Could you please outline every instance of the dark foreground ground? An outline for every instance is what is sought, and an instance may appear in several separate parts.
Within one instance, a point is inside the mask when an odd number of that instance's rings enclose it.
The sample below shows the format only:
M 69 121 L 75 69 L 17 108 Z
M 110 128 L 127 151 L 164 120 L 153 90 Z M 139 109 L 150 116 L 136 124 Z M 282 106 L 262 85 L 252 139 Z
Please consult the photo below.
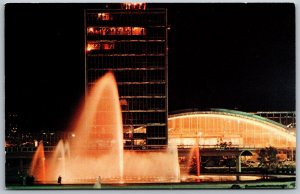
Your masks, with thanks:
M 292 189 L 296 188 L 295 184 L 295 180 L 285 180 L 275 180 L 277 181 L 268 180 L 237 182 L 215 183 L 203 183 L 199 182 L 195 183 L 163 183 L 157 184 L 157 183 L 127 184 L 101 184 L 100 188 L 92 184 L 64 184 L 60 185 L 54 184 L 43 184 L 37 185 L 37 184 L 30 186 L 11 185 L 7 185 L 6 188 L 10 190 L 92 190 L 96 189 L 111 190 L 116 190 L 147 189 L 205 189 Z

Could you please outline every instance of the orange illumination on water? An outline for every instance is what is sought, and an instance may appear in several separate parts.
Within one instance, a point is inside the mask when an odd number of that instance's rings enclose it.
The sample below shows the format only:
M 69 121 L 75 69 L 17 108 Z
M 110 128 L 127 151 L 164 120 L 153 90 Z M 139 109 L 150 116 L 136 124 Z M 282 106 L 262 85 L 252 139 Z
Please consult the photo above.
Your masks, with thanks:
M 56 182 L 58 176 L 62 176 L 62 183 L 68 183 L 95 182 L 96 178 L 101 176 L 101 182 L 107 183 L 110 182 L 124 183 L 129 182 L 178 182 L 180 178 L 177 147 L 171 147 L 166 150 L 153 152 L 127 151 L 123 151 L 123 129 L 121 109 L 115 76 L 110 71 L 97 81 L 86 97 L 83 107 L 79 110 L 79 114 L 74 119 L 74 123 L 70 130 L 73 135 L 69 138 L 69 142 L 60 141 L 51 156 L 46 159 L 47 170 L 43 174 L 45 167 L 32 168 L 33 174 L 39 176 L 45 183 Z M 42 147 L 37 151 L 36 156 L 33 160 L 33 164 L 37 163 L 39 157 L 44 157 L 41 151 Z M 43 176 L 39 175 L 41 172 Z
M 30 166 L 29 173 L 30 176 L 34 176 L 36 180 L 41 182 L 44 183 L 45 179 L 46 171 L 45 162 L 45 158 L 43 142 L 41 140 L 36 151 L 34 155 Z
M 196 143 L 191 149 L 189 155 L 187 166 L 190 168 L 191 168 L 193 164 L 194 165 L 193 163 L 197 163 L 195 164 L 196 166 L 196 175 L 199 176 L 200 176 L 200 150 L 198 145 Z

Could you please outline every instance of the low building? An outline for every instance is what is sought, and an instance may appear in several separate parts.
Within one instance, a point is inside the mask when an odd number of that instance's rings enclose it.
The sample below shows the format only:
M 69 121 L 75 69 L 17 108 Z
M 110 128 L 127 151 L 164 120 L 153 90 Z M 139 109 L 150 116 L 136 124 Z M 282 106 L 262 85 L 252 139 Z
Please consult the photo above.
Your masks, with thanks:
M 288 130 L 286 126 L 266 118 L 261 117 L 255 114 L 223 109 L 212 109 L 208 111 L 200 111 L 184 112 L 177 114 L 170 115 L 168 120 L 169 132 L 169 144 L 175 144 L 181 146 L 192 146 L 196 144 L 203 147 L 214 147 L 222 145 L 224 146 L 252 148 L 263 148 L 271 146 L 281 149 L 296 148 L 296 137 L 295 133 Z

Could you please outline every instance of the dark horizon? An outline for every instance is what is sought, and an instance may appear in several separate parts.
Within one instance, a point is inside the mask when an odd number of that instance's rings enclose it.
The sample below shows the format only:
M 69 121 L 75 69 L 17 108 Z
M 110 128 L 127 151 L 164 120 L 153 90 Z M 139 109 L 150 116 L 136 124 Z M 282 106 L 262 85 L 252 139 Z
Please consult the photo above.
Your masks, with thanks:
M 205 4 L 183 4 L 148 4 L 148 7 L 166 7 L 168 11 L 168 18 L 170 27 L 169 36 L 169 47 L 168 86 L 169 112 L 185 109 L 196 108 L 202 109 L 215 108 L 235 109 L 246 112 L 267 111 L 295 111 L 295 99 L 295 8 L 293 3 L 247 3 L 221 4 L 217 3 Z M 88 8 L 98 8 L 106 4 L 7 4 L 5 10 L 5 113 L 18 113 L 25 130 L 63 130 L 67 128 L 75 115 L 84 95 L 84 36 L 83 9 Z

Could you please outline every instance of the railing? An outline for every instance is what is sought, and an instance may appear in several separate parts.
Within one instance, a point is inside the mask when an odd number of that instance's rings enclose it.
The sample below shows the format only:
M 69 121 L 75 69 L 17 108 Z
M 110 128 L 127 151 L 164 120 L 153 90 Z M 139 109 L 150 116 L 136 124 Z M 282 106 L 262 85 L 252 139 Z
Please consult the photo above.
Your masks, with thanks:
M 149 150 L 147 151 L 156 150 L 165 149 L 168 147 L 165 145 L 126 145 L 128 146 L 124 146 L 124 150 Z M 6 153 L 16 153 L 21 152 L 32 153 L 36 151 L 38 149 L 35 147 L 6 147 L 5 150 Z M 44 152 L 52 152 L 55 150 L 56 146 L 44 146 Z M 94 150 L 103 150 L 110 149 L 110 147 L 90 147 L 87 149 L 91 151 Z
M 255 145 L 251 146 L 244 146 L 234 145 L 223 147 L 225 146 L 215 145 L 199 145 L 199 148 L 202 149 L 216 149 L 220 150 L 237 149 L 244 150 L 253 149 L 251 150 L 256 149 L 260 149 L 263 147 L 256 147 Z M 184 148 L 189 149 L 195 147 L 195 145 L 177 145 L 178 148 Z
M 38 149 L 35 147 L 6 147 L 5 150 L 6 153 L 19 152 L 34 152 Z M 45 146 L 44 148 L 44 152 L 50 152 L 54 151 L 55 147 L 56 146 Z
M 263 147 L 256 147 L 255 145 L 251 146 L 245 146 L 233 145 L 225 147 L 223 147 L 219 145 L 199 145 L 200 150 L 201 149 L 206 149 L 225 150 L 256 150 L 265 148 Z M 123 150 L 150 150 L 148 151 L 155 150 L 165 149 L 171 146 L 161 145 L 125 145 Z M 38 149 L 35 147 L 6 147 L 5 150 L 6 153 L 21 152 L 34 152 Z M 177 145 L 178 150 L 179 149 L 190 149 L 194 147 L 196 146 L 194 145 Z M 51 152 L 55 150 L 56 146 L 44 146 L 44 152 Z M 101 150 L 110 149 L 110 147 L 91 147 L 87 150 Z M 286 148 L 289 149 L 291 148 Z

